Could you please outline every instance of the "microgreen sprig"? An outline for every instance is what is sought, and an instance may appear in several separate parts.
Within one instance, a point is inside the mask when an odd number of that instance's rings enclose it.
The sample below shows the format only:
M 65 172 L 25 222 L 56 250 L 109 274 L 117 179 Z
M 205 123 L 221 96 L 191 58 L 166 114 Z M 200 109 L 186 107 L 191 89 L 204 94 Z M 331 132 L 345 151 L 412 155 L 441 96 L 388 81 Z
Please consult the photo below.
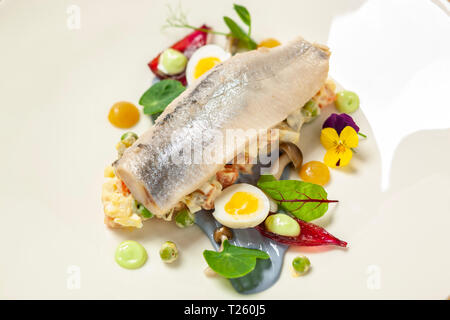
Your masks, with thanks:
M 225 36 L 230 36 L 238 40 L 246 47 L 251 50 L 256 49 L 257 45 L 255 41 L 251 37 L 251 17 L 249 11 L 243 6 L 234 4 L 234 9 L 244 24 L 248 27 L 248 31 L 246 32 L 232 19 L 227 16 L 223 17 L 225 23 L 230 31 L 228 33 L 195 27 L 188 23 L 186 14 L 183 12 L 181 6 L 175 9 L 168 5 L 168 9 L 169 13 L 166 19 L 166 23 L 162 28 L 186 28 L 210 33 Z
M 200 28 L 193 26 L 188 23 L 186 13 L 184 13 L 180 5 L 176 9 L 169 5 L 167 5 L 168 11 L 168 15 L 166 19 L 166 23 L 163 25 L 163 29 L 172 28 L 184 28 L 196 30 L 210 33 L 219 35 L 228 36 L 229 33 L 220 32 L 207 29 Z

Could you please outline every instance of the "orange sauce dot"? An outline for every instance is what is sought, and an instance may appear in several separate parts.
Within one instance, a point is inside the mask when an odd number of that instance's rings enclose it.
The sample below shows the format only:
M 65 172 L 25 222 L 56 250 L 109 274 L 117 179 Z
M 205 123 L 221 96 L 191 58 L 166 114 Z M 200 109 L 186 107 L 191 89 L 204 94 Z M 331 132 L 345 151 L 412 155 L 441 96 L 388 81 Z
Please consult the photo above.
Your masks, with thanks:
M 129 102 L 121 101 L 123 102 L 118 102 L 113 105 L 110 110 L 108 115 L 108 119 L 111 124 L 119 128 L 125 129 L 133 127 L 139 120 L 140 116 L 139 111 L 135 105 Z
M 302 166 L 299 172 L 300 177 L 303 181 L 312 183 L 317 184 L 323 186 L 329 182 L 330 176 L 329 168 L 323 163 L 319 161 L 310 161 Z
M 276 47 L 282 44 L 277 40 L 273 38 L 268 38 L 263 40 L 258 44 L 258 48 L 262 47 L 271 48 Z

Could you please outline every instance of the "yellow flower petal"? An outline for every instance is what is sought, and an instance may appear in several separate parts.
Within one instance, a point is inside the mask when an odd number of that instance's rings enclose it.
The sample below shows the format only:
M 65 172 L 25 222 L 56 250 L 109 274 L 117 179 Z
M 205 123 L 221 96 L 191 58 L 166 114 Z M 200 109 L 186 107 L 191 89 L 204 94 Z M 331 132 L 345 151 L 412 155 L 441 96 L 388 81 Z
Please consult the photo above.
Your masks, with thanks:
M 340 159 L 339 157 L 339 153 L 336 148 L 332 148 L 328 149 L 324 157 L 324 162 L 328 167 L 335 168 Z
M 343 167 L 347 165 L 350 161 L 352 159 L 353 153 L 351 150 L 352 149 L 345 149 L 344 151 L 339 153 L 340 162 L 339 163 L 339 167 Z
M 333 128 L 323 128 L 321 132 L 320 140 L 322 144 L 327 150 L 333 148 L 337 145 L 339 141 L 339 137 L 335 129 Z
M 340 135 L 340 139 L 346 148 L 356 148 L 358 145 L 358 141 L 359 141 L 357 133 L 351 126 L 347 126 L 341 131 Z
M 346 148 L 342 145 L 332 148 L 328 149 L 324 157 L 324 163 L 328 166 L 332 168 L 341 167 L 346 166 L 350 161 L 352 157 L 353 153 L 350 149 Z

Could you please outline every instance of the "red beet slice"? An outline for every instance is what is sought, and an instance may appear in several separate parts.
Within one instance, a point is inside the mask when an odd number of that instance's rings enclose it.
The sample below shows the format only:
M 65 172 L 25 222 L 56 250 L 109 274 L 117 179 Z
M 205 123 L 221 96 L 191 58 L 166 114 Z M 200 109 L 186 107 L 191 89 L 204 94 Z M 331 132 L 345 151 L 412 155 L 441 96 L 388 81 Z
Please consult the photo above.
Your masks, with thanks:
M 347 247 L 347 242 L 341 240 L 335 237 L 329 233 L 324 229 L 314 224 L 306 222 L 300 219 L 294 218 L 299 224 L 301 228 L 301 232 L 299 236 L 295 237 L 291 237 L 283 236 L 270 232 L 265 229 L 264 222 L 256 227 L 255 228 L 264 236 L 280 243 L 297 246 L 315 246 L 334 245 L 342 247 Z
M 208 33 L 200 30 L 196 30 L 191 33 L 170 47 L 181 52 L 189 59 L 195 50 L 207 44 L 208 38 Z M 166 75 L 161 73 L 158 69 L 159 58 L 161 54 L 160 52 L 152 61 L 148 63 L 149 68 L 158 78 L 163 79 L 172 79 L 180 81 L 183 85 L 187 85 L 186 84 L 185 72 L 175 75 Z M 210 30 L 211 28 L 206 25 L 202 25 L 199 29 L 205 29 Z

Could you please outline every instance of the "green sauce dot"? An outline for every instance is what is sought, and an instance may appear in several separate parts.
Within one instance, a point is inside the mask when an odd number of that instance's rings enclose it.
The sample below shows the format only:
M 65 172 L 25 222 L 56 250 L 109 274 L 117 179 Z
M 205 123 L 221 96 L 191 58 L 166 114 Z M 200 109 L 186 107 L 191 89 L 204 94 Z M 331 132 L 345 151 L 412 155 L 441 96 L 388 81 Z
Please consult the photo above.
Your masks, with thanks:
M 353 113 L 359 108 L 360 104 L 359 98 L 357 94 L 353 92 L 344 90 L 345 91 L 338 92 L 335 104 L 339 112 L 344 113 Z
M 128 269 L 135 269 L 139 268 L 146 262 L 147 258 L 147 253 L 145 249 L 142 245 L 135 241 L 128 240 L 119 244 L 116 250 L 115 257 L 116 262 L 122 267 Z
M 187 60 L 186 56 L 182 53 L 180 51 L 169 48 L 164 51 L 161 55 L 159 59 L 161 59 L 159 61 L 165 70 L 164 71 L 169 75 L 173 75 L 178 74 L 185 70 L 187 64 Z

